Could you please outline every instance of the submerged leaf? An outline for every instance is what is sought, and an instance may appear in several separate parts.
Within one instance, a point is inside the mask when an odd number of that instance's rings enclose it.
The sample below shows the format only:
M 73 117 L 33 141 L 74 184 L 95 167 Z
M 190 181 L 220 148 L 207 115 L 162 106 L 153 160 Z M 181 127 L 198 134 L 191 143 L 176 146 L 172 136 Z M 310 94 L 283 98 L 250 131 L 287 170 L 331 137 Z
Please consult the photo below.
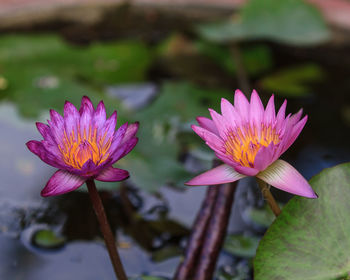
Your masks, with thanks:
M 251 258 L 255 256 L 256 250 L 257 249 L 260 238 L 254 236 L 234 235 L 228 235 L 226 238 L 224 245 L 224 250 L 225 250 L 232 254 L 236 256 L 247 258 Z
M 320 12 L 310 4 L 300 0 L 251 0 L 243 7 L 240 13 L 240 17 L 224 22 L 206 24 L 199 26 L 198 30 L 203 37 L 216 42 L 224 42 L 236 40 L 265 38 L 280 41 L 287 43 L 300 45 L 305 44 L 314 44 L 323 42 L 329 38 L 329 32 Z

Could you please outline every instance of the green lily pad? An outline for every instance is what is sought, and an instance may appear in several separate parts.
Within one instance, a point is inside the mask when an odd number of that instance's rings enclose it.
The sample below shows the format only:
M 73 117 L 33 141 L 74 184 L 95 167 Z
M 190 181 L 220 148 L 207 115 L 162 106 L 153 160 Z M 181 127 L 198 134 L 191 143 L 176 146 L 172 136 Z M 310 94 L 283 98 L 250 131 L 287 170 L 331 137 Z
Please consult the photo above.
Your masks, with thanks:
M 319 279 L 325 280 L 348 279 L 350 268 L 350 221 L 349 217 L 350 209 L 350 163 L 346 163 L 324 170 L 310 180 L 310 184 L 320 197 L 314 200 L 301 197 L 295 197 L 284 207 L 282 212 L 268 230 L 259 245 L 254 263 L 254 280 L 283 280 L 294 279 L 312 280 Z
M 37 246 L 41 248 L 48 249 L 55 249 L 60 247 L 64 245 L 65 241 L 66 240 L 62 237 L 58 236 L 56 233 L 51 230 L 47 229 L 43 229 L 36 232 L 33 236 L 33 243 Z
M 251 258 L 255 256 L 256 250 L 258 246 L 260 239 L 260 238 L 254 236 L 234 235 L 228 235 L 226 238 L 224 245 L 224 250 L 236 256 L 247 258 Z
M 300 65 L 281 70 L 278 72 L 270 75 L 260 80 L 260 84 L 263 89 L 270 92 L 274 92 L 281 96 L 290 97 L 295 97 L 306 96 L 310 94 L 311 90 L 310 84 L 314 83 L 321 80 L 324 75 L 322 69 L 318 65 L 314 64 L 306 64 L 304 65 Z
M 240 16 L 225 22 L 214 23 L 206 24 L 199 26 L 198 31 L 203 37 L 216 42 L 223 42 L 246 39 L 258 39 L 260 38 L 271 39 L 287 43 L 300 45 L 305 44 L 314 44 L 323 42 L 329 38 L 329 32 L 320 12 L 312 5 L 301 0 L 251 0 L 244 6 L 240 12 Z

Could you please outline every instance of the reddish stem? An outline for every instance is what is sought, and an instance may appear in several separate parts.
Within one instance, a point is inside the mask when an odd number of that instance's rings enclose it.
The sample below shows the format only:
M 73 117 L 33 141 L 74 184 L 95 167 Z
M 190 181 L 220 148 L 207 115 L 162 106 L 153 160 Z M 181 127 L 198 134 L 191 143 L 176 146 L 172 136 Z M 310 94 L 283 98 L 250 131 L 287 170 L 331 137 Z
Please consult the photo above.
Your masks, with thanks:
M 191 279 L 194 273 L 194 269 L 197 262 L 206 230 L 206 228 L 209 223 L 210 218 L 211 214 L 212 214 L 219 188 L 216 186 L 212 187 L 209 187 L 207 191 L 206 196 L 198 213 L 194 224 L 193 229 L 187 244 L 187 248 L 185 254 L 184 260 L 179 266 L 174 277 L 174 280 L 186 280 Z
M 205 233 L 205 237 L 198 265 L 196 269 L 195 280 L 212 280 L 218 256 L 224 240 L 227 228 L 237 183 L 235 182 L 230 184 L 226 184 L 218 186 L 219 190 L 208 226 Z
M 99 222 L 101 231 L 103 235 L 109 254 L 116 275 L 119 280 L 126 280 L 128 279 L 125 272 L 118 253 L 115 240 L 106 216 L 104 208 L 100 197 L 96 188 L 94 180 L 87 180 L 86 183 L 92 204 Z

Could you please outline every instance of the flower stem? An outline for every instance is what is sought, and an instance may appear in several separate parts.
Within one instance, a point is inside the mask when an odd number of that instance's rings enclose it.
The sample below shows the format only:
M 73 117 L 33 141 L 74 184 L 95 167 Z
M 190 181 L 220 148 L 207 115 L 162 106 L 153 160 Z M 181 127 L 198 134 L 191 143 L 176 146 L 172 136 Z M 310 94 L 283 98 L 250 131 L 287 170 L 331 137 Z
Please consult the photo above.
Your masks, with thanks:
M 106 216 L 104 208 L 100 197 L 96 188 L 95 182 L 91 179 L 86 181 L 86 183 L 92 204 L 100 225 L 100 229 L 103 235 L 109 254 L 117 279 L 122 280 L 126 280 L 128 279 L 125 272 L 118 253 L 115 240 Z
M 199 255 L 203 245 L 203 241 L 205 237 L 206 229 L 208 226 L 211 215 L 213 215 L 213 211 L 215 203 L 219 189 L 216 185 L 212 187 L 208 187 L 207 191 L 206 196 L 198 213 L 189 239 L 188 241 L 184 259 L 182 263 L 179 265 L 174 277 L 174 280 L 181 280 L 192 279 L 194 274 L 195 270 L 196 263 L 200 257 Z
M 262 180 L 258 178 L 256 178 L 260 189 L 261 189 L 262 193 L 264 197 L 267 201 L 276 218 L 281 212 L 280 208 L 270 191 L 270 187 L 267 183 Z

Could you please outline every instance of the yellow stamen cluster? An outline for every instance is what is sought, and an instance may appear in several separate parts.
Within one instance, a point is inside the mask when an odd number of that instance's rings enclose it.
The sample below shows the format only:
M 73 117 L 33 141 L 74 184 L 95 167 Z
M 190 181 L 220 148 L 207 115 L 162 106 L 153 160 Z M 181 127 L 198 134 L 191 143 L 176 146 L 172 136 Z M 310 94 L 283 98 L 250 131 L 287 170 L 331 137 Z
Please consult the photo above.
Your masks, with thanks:
M 233 160 L 243 166 L 249 167 L 253 167 L 255 158 L 257 153 L 262 146 L 268 147 L 271 143 L 278 144 L 280 140 L 279 136 L 275 129 L 270 126 L 262 126 L 259 133 L 257 128 L 253 126 L 247 125 L 248 126 L 238 127 L 229 133 L 225 143 L 226 154 L 232 156 Z
M 99 165 L 108 159 L 109 155 L 108 151 L 111 145 L 112 138 L 106 140 L 106 132 L 103 136 L 97 135 L 97 128 L 92 129 L 90 125 L 88 133 L 85 128 L 82 134 L 79 126 L 76 134 L 73 129 L 68 136 L 66 131 L 64 131 L 64 137 L 61 145 L 57 145 L 62 155 L 64 162 L 68 165 L 72 167 L 77 169 L 81 169 L 84 164 L 91 158 L 95 165 Z

